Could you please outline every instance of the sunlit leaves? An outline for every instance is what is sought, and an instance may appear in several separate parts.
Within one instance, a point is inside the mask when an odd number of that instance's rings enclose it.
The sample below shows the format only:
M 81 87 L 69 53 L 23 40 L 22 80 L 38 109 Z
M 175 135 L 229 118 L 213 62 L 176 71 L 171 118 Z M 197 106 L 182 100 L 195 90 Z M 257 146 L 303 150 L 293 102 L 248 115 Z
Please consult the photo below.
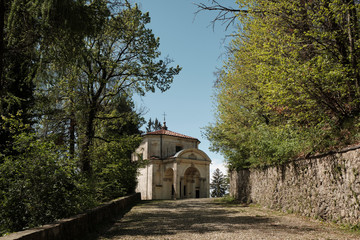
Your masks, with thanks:
M 217 114 L 217 122 L 207 128 L 206 134 L 213 143 L 214 149 L 223 152 L 232 167 L 262 166 L 268 164 L 277 164 L 290 158 L 350 143 L 357 138 L 346 132 L 355 132 L 357 128 L 354 124 L 360 111 L 359 98 L 359 73 L 358 60 L 359 56 L 358 17 L 359 4 L 353 1 L 267 1 L 259 0 L 257 1 L 238 1 L 241 7 L 247 6 L 248 12 L 239 16 L 240 25 L 238 34 L 231 43 L 228 60 L 222 70 L 216 86 Z

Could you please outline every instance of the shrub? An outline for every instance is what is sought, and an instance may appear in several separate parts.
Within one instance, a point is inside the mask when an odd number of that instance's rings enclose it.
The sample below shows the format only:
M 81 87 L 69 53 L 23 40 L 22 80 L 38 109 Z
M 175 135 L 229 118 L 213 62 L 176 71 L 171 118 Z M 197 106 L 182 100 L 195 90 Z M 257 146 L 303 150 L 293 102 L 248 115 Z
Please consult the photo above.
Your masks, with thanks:
M 54 144 L 37 139 L 32 134 L 22 133 L 15 138 L 14 147 L 18 153 L 17 155 L 3 157 L 0 167 L 0 235 L 9 232 L 18 231 L 28 227 L 32 227 L 51 222 L 57 219 L 64 218 L 79 212 L 94 205 L 94 201 L 86 197 L 86 185 L 81 183 L 77 167 L 74 161 L 71 161 L 60 149 L 56 149 Z

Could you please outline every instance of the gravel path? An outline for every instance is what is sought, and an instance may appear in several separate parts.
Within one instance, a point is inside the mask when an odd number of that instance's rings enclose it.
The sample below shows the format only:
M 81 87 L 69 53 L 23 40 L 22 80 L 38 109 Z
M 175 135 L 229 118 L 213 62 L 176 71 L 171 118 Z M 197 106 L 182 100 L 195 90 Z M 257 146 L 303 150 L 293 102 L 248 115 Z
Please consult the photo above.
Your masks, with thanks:
M 204 239 L 360 239 L 360 233 L 350 233 L 317 221 L 293 215 L 284 214 L 274 211 L 252 206 L 231 205 L 210 199 L 188 199 L 173 201 L 168 200 L 160 201 L 144 201 L 140 204 L 136 206 L 121 219 L 116 222 L 112 225 L 107 227 L 101 235 L 94 238 L 98 240 L 117 239 L 195 239 L 199 240 Z

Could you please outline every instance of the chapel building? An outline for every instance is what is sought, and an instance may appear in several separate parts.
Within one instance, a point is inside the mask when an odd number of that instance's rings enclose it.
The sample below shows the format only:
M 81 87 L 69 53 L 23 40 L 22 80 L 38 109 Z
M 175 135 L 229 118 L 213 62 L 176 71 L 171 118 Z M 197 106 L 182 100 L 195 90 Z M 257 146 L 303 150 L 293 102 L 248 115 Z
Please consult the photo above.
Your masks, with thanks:
M 209 197 L 209 166 L 211 161 L 206 153 L 198 149 L 199 141 L 198 139 L 181 134 L 168 130 L 165 122 L 160 130 L 146 133 L 143 137 L 143 141 L 133 155 L 133 160 L 137 160 L 138 156 L 148 161 L 147 167 L 141 169 L 138 178 L 138 185 L 136 191 L 141 193 L 142 200 L 163 199 L 203 198 Z

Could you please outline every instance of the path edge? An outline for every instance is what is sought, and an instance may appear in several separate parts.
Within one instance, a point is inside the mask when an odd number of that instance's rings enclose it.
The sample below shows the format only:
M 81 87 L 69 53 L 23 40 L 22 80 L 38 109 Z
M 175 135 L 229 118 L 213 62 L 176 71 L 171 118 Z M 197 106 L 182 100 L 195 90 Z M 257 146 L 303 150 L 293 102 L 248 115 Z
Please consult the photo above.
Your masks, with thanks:
M 130 209 L 139 202 L 141 201 L 141 197 L 140 193 L 134 193 L 134 194 L 116 199 L 105 203 L 84 213 L 68 218 L 60 220 L 54 223 L 14 233 L 0 238 L 0 240 L 67 240 L 80 239 L 85 235 L 90 233 L 96 229 L 96 226 L 112 220 Z

